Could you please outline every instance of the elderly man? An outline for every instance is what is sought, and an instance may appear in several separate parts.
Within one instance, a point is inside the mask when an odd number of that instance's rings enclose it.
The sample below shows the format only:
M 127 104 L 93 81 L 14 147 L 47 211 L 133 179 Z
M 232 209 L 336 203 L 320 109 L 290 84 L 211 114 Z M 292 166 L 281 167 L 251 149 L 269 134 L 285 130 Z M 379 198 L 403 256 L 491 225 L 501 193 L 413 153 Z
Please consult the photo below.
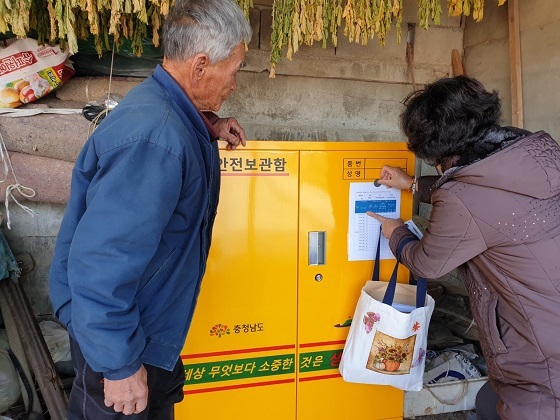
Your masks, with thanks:
M 173 419 L 173 405 L 183 399 L 184 370 L 179 356 L 191 321 L 210 246 L 211 233 L 219 196 L 220 172 L 216 137 L 225 138 L 231 149 L 245 142 L 245 133 L 235 119 L 219 119 L 212 114 L 214 126 L 202 112 L 218 110 L 232 91 L 237 88 L 236 76 L 244 61 L 246 44 L 250 40 L 251 30 L 240 8 L 232 0 L 180 0 L 169 14 L 164 27 L 164 60 L 151 77 L 135 88 L 107 116 L 86 143 L 74 167 L 69 203 L 61 227 L 50 272 L 50 294 L 56 316 L 69 327 L 73 362 L 77 373 L 70 396 L 69 419 Z

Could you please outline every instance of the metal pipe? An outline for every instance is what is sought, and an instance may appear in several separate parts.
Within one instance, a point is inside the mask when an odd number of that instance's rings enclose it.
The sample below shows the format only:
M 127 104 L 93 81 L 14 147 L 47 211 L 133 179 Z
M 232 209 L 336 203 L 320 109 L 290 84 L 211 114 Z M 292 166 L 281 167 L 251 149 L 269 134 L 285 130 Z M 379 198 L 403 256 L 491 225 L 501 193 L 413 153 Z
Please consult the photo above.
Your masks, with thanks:
M 0 291 L 4 296 L 19 332 L 29 364 L 37 382 L 50 415 L 53 420 L 64 420 L 67 416 L 68 399 L 62 389 L 62 383 L 58 375 L 44 339 L 26 296 L 20 284 L 14 283 L 11 279 L 0 280 Z
M 22 366 L 23 374 L 29 383 L 33 383 L 33 379 L 26 356 L 21 338 L 11 312 L 8 307 L 8 303 L 4 294 L 0 289 L 0 304 L 1 312 L 4 322 L 10 348 Z M 26 392 L 22 377 L 20 377 L 19 382 L 22 393 L 25 408 L 28 412 L 39 413 L 43 414 L 43 410 L 39 400 L 37 392 L 34 386 L 30 389 L 30 395 Z

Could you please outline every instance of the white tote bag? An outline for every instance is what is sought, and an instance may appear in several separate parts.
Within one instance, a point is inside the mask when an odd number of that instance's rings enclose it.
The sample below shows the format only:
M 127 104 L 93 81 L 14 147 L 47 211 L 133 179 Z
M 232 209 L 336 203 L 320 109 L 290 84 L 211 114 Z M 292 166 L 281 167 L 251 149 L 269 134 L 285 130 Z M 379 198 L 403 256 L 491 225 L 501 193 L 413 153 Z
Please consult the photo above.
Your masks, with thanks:
M 388 385 L 407 391 L 420 391 L 423 386 L 423 379 L 429 322 L 435 305 L 433 298 L 426 293 L 427 280 L 419 277 L 417 286 L 397 283 L 397 274 L 400 252 L 408 241 L 404 240 L 397 253 L 397 262 L 389 283 L 379 281 L 379 244 L 374 268 L 373 281 L 368 281 L 362 289 L 353 318 L 339 367 L 340 373 L 345 381 L 365 384 Z

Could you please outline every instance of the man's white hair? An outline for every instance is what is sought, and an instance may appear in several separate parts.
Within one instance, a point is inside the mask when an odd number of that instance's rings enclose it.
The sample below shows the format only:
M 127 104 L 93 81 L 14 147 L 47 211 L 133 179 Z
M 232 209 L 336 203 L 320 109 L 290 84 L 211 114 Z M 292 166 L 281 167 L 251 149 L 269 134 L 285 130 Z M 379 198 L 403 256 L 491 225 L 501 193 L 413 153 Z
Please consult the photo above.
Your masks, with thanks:
M 171 10 L 164 23 L 163 38 L 164 57 L 174 60 L 185 60 L 199 53 L 206 53 L 213 64 L 229 57 L 235 47 L 241 43 L 249 43 L 252 33 L 251 28 L 239 6 L 233 0 L 177 0 Z

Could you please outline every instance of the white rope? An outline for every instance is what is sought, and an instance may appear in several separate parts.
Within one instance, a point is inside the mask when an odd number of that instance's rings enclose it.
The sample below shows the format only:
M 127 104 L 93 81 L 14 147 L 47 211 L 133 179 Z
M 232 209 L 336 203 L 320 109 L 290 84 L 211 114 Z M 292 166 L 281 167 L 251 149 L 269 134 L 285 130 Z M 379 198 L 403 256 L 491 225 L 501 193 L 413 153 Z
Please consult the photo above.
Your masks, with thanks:
M 102 119 L 118 104 L 111 97 L 111 89 L 113 69 L 114 63 L 115 47 L 115 43 L 113 42 L 110 68 L 107 98 L 105 102 L 105 109 L 98 114 L 91 122 L 88 128 L 87 138 L 89 138 L 97 127 Z M 89 97 L 88 88 L 89 80 L 87 85 L 86 83 L 86 92 L 88 99 Z
M 464 333 L 466 334 L 475 324 L 476 326 L 476 323 L 474 319 L 473 318 L 469 326 L 465 331 Z
M 430 385 L 424 384 L 424 386 L 428 391 L 436 400 L 442 404 L 447 405 L 455 405 L 462 400 L 466 393 L 468 388 L 468 383 L 466 379 L 458 379 L 462 384 L 462 388 L 460 392 L 456 397 L 451 400 L 446 400 L 442 399 L 435 395 L 435 394 L 431 389 Z M 447 368 L 446 375 L 441 379 L 445 379 L 448 377 L 451 367 L 450 361 L 447 359 Z M 447 382 L 447 384 L 451 384 L 458 381 L 450 381 L 452 382 Z M 436 383 L 431 385 L 440 385 Z
M 106 108 L 97 115 L 90 123 L 89 128 L 88 126 L 87 138 L 89 138 L 95 130 L 99 124 L 102 119 L 107 115 L 110 110 L 110 109 Z
M 115 50 L 115 43 L 113 40 L 112 50 L 111 61 L 109 78 L 108 91 L 107 97 L 107 101 L 110 102 L 111 100 L 111 87 L 113 70 Z
M 15 174 L 11 160 L 2 135 L 0 132 L 0 158 L 2 162 L 4 178 L 0 180 L 0 183 L 7 181 L 10 171 L 14 179 L 14 183 L 6 186 L 6 190 L 5 203 L 7 223 L 8 229 L 11 229 L 9 208 L 9 202 L 10 198 L 25 211 L 32 216 L 34 216 L 35 211 L 20 203 L 16 198 L 13 193 L 14 190 L 18 191 L 22 196 L 29 199 L 35 196 L 36 194 L 35 190 L 29 187 L 26 187 L 19 183 Z
M 465 317 L 461 315 L 458 313 L 441 308 L 436 307 L 435 310 L 436 311 L 451 315 L 457 318 L 466 322 L 470 322 L 468 327 L 464 332 L 463 334 L 466 334 L 472 327 L 477 325 L 475 320 L 470 318 Z
M 451 400 L 445 400 L 436 396 L 432 390 L 432 386 L 424 384 L 424 387 L 436 400 L 442 404 L 447 405 L 455 405 L 461 401 L 464 397 L 467 391 L 468 387 L 468 382 L 465 378 L 458 381 L 462 383 L 462 388 L 460 392 L 456 397 Z M 446 385 L 452 384 L 458 382 L 456 381 L 446 383 Z

